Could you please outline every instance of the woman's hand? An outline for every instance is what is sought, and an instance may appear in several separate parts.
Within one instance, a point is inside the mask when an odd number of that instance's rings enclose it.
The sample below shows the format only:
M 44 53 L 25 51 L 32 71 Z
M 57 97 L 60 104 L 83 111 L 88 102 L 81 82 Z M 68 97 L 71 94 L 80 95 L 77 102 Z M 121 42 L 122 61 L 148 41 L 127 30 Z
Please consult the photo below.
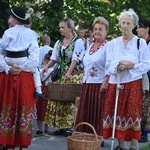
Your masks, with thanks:
M 127 68 L 124 69 L 133 69 L 134 68 L 134 64 L 130 61 L 125 60 L 121 60 L 119 63 L 120 68 L 124 68 L 123 65 Z
M 71 77 L 71 73 L 68 71 L 65 75 L 66 80 L 67 79 L 70 79 Z
M 44 73 L 47 72 L 48 69 L 48 65 L 44 66 L 44 67 L 41 72 L 42 76 L 44 76 Z
M 105 92 L 106 91 L 108 87 L 109 79 L 110 76 L 108 75 L 106 75 L 104 80 L 101 86 L 100 91 L 101 92 Z
M 119 72 L 120 71 L 125 71 L 123 70 L 127 69 L 126 65 L 122 64 L 119 64 L 118 67 Z
M 13 66 L 12 66 L 9 71 L 9 73 L 13 75 L 16 75 L 20 74 L 21 70 L 19 67 Z

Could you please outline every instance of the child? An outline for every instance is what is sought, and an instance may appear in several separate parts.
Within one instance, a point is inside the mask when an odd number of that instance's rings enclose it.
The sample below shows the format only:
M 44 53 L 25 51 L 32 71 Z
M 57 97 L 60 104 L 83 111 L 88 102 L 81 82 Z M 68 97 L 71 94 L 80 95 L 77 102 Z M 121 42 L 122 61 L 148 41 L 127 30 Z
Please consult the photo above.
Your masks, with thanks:
M 38 99 L 36 104 L 37 116 L 37 124 L 38 128 L 36 132 L 36 135 L 40 135 L 43 134 L 42 128 L 42 124 L 45 119 L 45 115 L 47 106 L 47 102 L 49 101 L 42 101 L 39 99 Z M 41 74 L 41 79 L 43 84 L 42 85 L 42 91 L 44 94 L 44 95 L 48 96 L 48 87 L 47 87 L 49 82 L 52 82 L 51 79 L 50 75 L 51 73 L 54 69 L 52 66 L 51 68 L 49 68 L 47 72 L 46 72 L 43 77 Z M 51 50 L 45 55 L 43 63 L 44 66 L 49 62 L 51 54 L 52 54 L 52 50 Z M 45 128 L 44 133 L 48 133 L 48 126 L 49 125 L 45 124 Z

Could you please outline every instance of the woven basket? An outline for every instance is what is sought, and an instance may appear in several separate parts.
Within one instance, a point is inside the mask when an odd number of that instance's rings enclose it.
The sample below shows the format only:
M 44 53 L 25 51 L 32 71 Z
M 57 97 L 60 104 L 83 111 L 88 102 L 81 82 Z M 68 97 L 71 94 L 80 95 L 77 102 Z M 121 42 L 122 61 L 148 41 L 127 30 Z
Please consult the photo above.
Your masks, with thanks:
M 51 101 L 66 102 L 71 102 L 75 103 L 76 96 L 77 97 L 81 96 L 80 95 L 82 84 L 61 83 L 49 83 L 48 86 L 48 97 Z
M 102 141 L 102 137 L 97 135 L 95 130 L 93 126 L 90 124 L 86 122 L 82 122 L 78 124 L 77 125 L 74 129 L 74 131 L 73 131 L 71 136 L 68 136 L 68 150 L 100 150 L 101 143 Z M 85 133 L 75 134 L 75 130 L 76 130 L 78 126 L 80 126 L 81 125 L 87 125 L 91 127 L 94 133 L 95 134 L 89 134 Z

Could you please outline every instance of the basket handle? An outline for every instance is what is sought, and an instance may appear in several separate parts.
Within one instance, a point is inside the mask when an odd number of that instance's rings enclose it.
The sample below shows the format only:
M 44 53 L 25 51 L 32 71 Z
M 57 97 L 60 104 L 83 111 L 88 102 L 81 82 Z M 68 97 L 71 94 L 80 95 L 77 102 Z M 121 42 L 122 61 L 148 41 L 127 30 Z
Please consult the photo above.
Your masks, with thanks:
M 75 135 L 75 132 L 77 128 L 81 125 L 86 125 L 92 128 L 93 131 L 96 139 L 98 142 L 98 136 L 93 126 L 90 124 L 86 122 L 80 122 L 82 123 L 78 123 L 75 127 L 72 133 L 72 135 Z

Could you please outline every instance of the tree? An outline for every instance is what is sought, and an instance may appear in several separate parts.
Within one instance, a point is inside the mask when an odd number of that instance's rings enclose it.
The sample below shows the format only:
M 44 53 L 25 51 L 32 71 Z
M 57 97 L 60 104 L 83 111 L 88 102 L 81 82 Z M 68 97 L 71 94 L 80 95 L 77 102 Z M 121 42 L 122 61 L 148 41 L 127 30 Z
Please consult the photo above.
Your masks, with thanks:
M 89 0 L 32 0 L 34 1 L 26 0 L 9 0 L 9 6 L 13 6 L 18 5 L 23 6 L 27 8 L 31 7 L 33 8 L 35 12 L 32 18 L 33 22 L 33 27 L 32 27 L 35 31 L 41 35 L 45 34 L 46 33 L 51 37 L 52 41 L 52 46 L 56 41 L 56 40 L 60 38 L 60 33 L 59 35 L 58 27 L 59 21 L 66 17 L 73 19 L 75 22 L 76 26 L 79 26 L 83 28 L 88 29 L 95 17 L 100 16 L 102 16 L 106 18 L 109 22 L 110 23 L 109 36 L 110 39 L 119 35 L 120 35 L 120 31 L 118 25 L 118 16 L 123 9 L 133 8 L 137 13 L 139 16 L 139 18 L 146 18 L 150 19 L 149 15 L 149 11 L 150 5 L 149 0 L 145 0 L 143 4 L 143 0 Z M 4 19 L 1 19 L 1 26 L 3 26 L 2 30 L 4 30 L 4 26 L 7 26 L 3 23 L 6 18 L 2 18 Z M 4 0 L 2 1 L 8 4 L 8 0 Z

